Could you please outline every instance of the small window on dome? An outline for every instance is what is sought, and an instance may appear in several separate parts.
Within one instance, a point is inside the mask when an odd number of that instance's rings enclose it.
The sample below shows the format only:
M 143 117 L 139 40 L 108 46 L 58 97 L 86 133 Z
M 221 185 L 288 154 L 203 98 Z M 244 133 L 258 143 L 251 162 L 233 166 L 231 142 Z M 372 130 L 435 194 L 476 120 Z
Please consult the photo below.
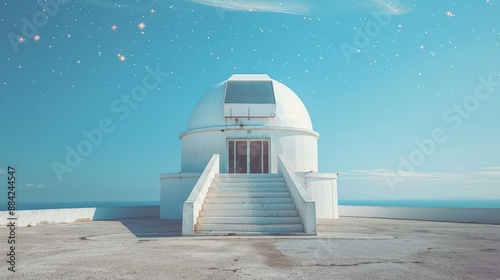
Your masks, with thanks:
M 224 103 L 230 103 L 263 104 L 274 104 L 275 102 L 274 92 L 273 88 L 272 81 L 228 81 L 226 89 L 225 99 Z
M 245 80 L 229 80 L 226 85 L 224 101 L 224 112 L 225 116 L 230 118 L 235 117 L 275 117 L 276 105 L 273 84 L 272 80 L 257 80 L 253 81 Z

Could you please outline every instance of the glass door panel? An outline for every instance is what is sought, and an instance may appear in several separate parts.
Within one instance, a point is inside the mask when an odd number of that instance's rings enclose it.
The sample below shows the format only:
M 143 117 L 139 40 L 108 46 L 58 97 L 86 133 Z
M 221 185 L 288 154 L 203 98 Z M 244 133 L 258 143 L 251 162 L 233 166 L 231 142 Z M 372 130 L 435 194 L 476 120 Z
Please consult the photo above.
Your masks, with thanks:
M 250 173 L 262 173 L 262 142 L 264 141 L 250 141 L 250 156 L 249 160 L 250 166 Z
M 237 139 L 228 141 L 228 156 L 227 160 L 229 173 L 253 173 L 257 174 L 264 173 L 269 173 L 269 140 Z
M 235 173 L 247 173 L 247 145 L 248 141 L 244 140 L 246 141 L 236 141 L 236 158 Z
M 263 149 L 262 153 L 263 171 L 262 173 L 269 173 L 269 141 L 263 141 Z
M 231 173 L 235 173 L 235 154 L 234 141 L 229 141 L 228 144 L 228 172 Z

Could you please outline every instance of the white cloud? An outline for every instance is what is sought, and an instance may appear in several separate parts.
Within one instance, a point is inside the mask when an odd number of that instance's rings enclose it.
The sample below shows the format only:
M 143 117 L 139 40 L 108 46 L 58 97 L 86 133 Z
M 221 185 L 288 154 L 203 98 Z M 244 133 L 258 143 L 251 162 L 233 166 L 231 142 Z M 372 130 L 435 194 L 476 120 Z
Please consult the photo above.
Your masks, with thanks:
M 409 2 L 403 1 L 378 0 L 373 0 L 374 3 L 382 9 L 389 13 L 393 15 L 401 15 L 409 13 L 412 9 L 411 3 L 410 5 Z
M 283 1 L 269 0 L 265 1 L 251 0 L 187 0 L 196 3 L 211 6 L 222 9 L 243 11 L 264 12 L 282 13 L 289 14 L 307 14 L 309 10 L 308 6 L 300 1 Z
M 500 166 L 495 166 L 497 167 L 485 167 L 479 169 L 488 170 L 496 170 L 500 171 Z
M 28 190 L 43 189 L 53 188 L 54 186 L 54 185 L 36 184 L 27 183 L 19 186 L 20 189 Z
M 355 0 L 357 1 L 349 0 L 337 0 L 335 1 L 313 0 L 314 4 L 311 4 L 315 10 L 320 7 L 319 11 L 324 12 L 327 6 L 331 7 L 334 6 L 334 11 L 338 10 L 341 11 L 358 11 L 371 13 L 390 16 L 397 16 L 407 14 L 413 11 L 415 5 L 413 1 L 407 0 Z M 333 5 L 324 4 L 329 3 Z
M 129 6 L 126 2 L 126 1 L 117 2 L 115 1 L 111 3 L 110 2 L 95 0 L 83 0 L 86 2 L 90 4 L 98 5 L 103 7 L 116 8 L 129 8 Z
M 388 184 L 388 182 L 413 183 L 440 184 L 447 185 L 462 184 L 484 184 L 493 187 L 496 185 L 500 187 L 500 167 L 485 167 L 478 170 L 479 171 L 459 172 L 430 172 L 426 173 L 420 172 L 400 171 L 396 171 L 385 169 L 355 170 L 351 170 L 341 174 L 341 179 L 352 180 L 369 180 L 381 183 Z

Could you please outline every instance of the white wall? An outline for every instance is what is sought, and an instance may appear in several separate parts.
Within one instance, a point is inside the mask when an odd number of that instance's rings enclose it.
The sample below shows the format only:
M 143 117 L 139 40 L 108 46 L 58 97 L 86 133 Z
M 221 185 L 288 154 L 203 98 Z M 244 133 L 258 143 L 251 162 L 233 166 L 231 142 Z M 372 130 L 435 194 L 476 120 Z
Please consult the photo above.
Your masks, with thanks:
M 169 173 L 160 175 L 161 184 L 160 197 L 160 219 L 182 219 L 183 204 L 186 200 L 193 189 L 197 181 L 201 175 L 201 173 L 194 173 L 185 172 L 181 173 Z
M 277 155 L 281 153 L 285 156 L 287 161 L 295 171 L 318 171 L 317 142 L 317 134 L 311 131 L 304 131 L 295 129 L 255 127 L 247 126 L 242 129 L 238 128 L 232 129 L 225 127 L 206 129 L 197 133 L 189 132 L 182 137 L 182 149 L 181 172 L 200 172 L 203 170 L 213 154 L 220 154 L 221 173 L 227 173 L 227 139 L 232 138 L 242 138 L 271 139 L 270 143 L 271 163 L 271 173 L 277 173 Z
M 125 206 L 123 207 L 104 207 L 82 208 L 55 209 L 33 210 L 20 210 L 15 212 L 17 218 L 16 222 L 16 226 L 34 226 L 46 224 L 53 224 L 79 222 L 101 220 L 106 220 L 124 218 L 147 217 L 157 217 L 159 214 L 159 206 Z M 9 223 L 8 219 L 8 211 L 0 211 L 0 227 L 4 227 Z
M 383 218 L 406 219 L 433 221 L 460 222 L 471 223 L 500 224 L 500 209 L 476 208 L 430 208 L 408 207 L 390 207 L 368 206 L 354 206 L 340 205 L 339 210 L 340 216 L 365 217 Z
M 315 203 L 316 205 L 316 218 L 324 218 L 337 219 L 339 218 L 337 186 L 336 173 L 301 172 L 296 172 L 297 176 L 303 183 L 307 192 Z

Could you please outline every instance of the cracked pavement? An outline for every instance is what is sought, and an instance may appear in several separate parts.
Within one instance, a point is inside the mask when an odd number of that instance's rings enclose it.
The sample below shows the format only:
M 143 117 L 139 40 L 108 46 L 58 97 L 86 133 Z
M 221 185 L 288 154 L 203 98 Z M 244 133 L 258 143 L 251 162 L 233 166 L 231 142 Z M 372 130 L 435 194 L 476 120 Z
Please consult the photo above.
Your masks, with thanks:
M 500 279 L 500 225 L 490 225 L 343 217 L 338 220 L 318 219 L 318 236 L 208 236 L 180 237 L 181 222 L 162 220 L 152 217 L 17 228 L 16 237 L 16 273 L 9 272 L 5 260 L 0 261 L 0 279 L 229 279 L 490 279 L 495 280 Z M 0 258 L 6 259 L 8 229 L 2 228 L 0 232 Z

